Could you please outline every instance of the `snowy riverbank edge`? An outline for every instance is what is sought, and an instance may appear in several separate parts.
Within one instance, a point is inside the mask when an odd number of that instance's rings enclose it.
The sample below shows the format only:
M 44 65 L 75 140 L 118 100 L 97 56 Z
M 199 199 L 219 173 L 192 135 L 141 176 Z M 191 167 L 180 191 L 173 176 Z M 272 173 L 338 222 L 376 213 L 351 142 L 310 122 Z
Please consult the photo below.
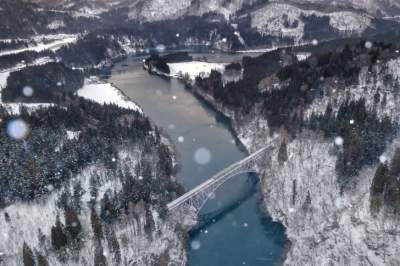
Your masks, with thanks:
M 113 104 L 118 106 L 122 108 L 133 110 L 143 114 L 143 110 L 140 106 L 127 96 L 117 87 L 111 83 L 106 82 L 95 76 L 89 77 L 91 78 L 86 78 L 83 87 L 77 91 L 77 95 L 87 100 L 93 101 L 102 104 Z

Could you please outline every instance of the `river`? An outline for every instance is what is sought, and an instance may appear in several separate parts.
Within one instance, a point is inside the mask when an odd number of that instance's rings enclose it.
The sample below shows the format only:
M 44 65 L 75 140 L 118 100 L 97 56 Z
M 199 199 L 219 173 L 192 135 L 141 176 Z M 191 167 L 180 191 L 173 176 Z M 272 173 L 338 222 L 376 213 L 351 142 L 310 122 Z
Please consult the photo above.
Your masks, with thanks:
M 125 60 L 116 64 L 108 80 L 119 88 L 129 97 L 141 106 L 148 117 L 168 134 L 175 144 L 181 169 L 178 175 L 179 182 L 188 190 L 203 182 L 224 168 L 246 156 L 245 152 L 240 149 L 227 121 L 206 104 L 185 89 L 181 81 L 174 79 L 169 80 L 158 76 L 151 75 L 142 69 L 142 58 L 136 57 L 130 57 Z M 201 226 L 191 232 L 188 247 L 189 266 L 262 265 L 276 265 L 280 263 L 287 242 L 282 224 L 273 222 L 260 208 L 260 197 L 255 184 L 256 177 L 247 175 L 241 175 L 234 178 L 218 190 L 213 198 L 209 200 L 202 211 L 203 221 Z M 208 53 L 206 54 L 193 54 L 197 57 L 206 57 L 211 62 L 230 62 L 234 60 L 238 60 L 241 55 L 230 55 L 218 53 Z M 213 213 L 212 217 L 204 216 Z

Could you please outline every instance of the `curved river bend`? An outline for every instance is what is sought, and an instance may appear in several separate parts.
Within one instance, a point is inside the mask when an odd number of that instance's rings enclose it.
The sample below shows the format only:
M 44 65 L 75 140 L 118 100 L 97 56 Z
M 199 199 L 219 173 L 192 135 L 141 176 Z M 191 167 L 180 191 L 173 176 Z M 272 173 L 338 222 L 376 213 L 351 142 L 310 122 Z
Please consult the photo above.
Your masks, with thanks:
M 141 58 L 131 57 L 115 65 L 108 80 L 117 86 L 129 97 L 141 106 L 146 114 L 159 126 L 164 129 L 174 142 L 179 155 L 179 161 L 182 168 L 178 175 L 178 180 L 188 190 L 203 182 L 224 168 L 246 156 L 244 152 L 239 149 L 227 123 L 221 116 L 185 89 L 183 84 L 179 80 L 173 79 L 169 80 L 149 74 L 143 70 Z M 219 189 L 214 198 L 208 201 L 202 213 L 215 214 L 203 223 L 201 227 L 192 232 L 188 246 L 188 257 L 190 266 L 279 265 L 286 243 L 284 228 L 279 224 L 274 222 L 260 210 L 260 196 L 256 189 L 255 178 L 247 175 L 241 175 L 235 177 Z M 217 54 L 201 54 L 201 58 L 206 56 L 209 61 L 220 62 L 231 62 L 239 57 L 215 53 Z

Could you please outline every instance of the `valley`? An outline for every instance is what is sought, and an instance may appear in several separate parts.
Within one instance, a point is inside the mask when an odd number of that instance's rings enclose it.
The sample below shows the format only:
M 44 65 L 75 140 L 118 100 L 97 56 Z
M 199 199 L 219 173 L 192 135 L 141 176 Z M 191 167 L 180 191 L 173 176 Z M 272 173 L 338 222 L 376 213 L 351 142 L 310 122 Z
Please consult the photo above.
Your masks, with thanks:
M 0 3 L 0 154 L 0 265 L 44 266 L 49 265 L 291 265 L 398 265 L 400 182 L 400 149 L 398 135 L 400 58 L 399 4 L 395 1 L 340 0 L 333 3 L 322 1 L 218 1 L 173 1 L 31 0 L 5 0 Z M 257 175 L 238 175 L 210 196 L 199 216 L 178 217 L 166 209 L 167 204 L 221 170 L 264 146 L 272 150 L 265 160 L 257 163 Z

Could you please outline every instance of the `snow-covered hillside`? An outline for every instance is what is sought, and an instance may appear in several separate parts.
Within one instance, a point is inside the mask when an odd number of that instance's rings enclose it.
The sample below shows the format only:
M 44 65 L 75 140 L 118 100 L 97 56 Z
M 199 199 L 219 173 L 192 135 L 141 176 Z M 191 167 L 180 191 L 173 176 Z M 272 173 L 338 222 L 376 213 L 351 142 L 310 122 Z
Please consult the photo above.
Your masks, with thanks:
M 305 117 L 310 118 L 311 114 L 323 114 L 329 103 L 335 113 L 338 111 L 340 103 L 344 102 L 346 99 L 355 100 L 364 99 L 368 107 L 375 109 L 380 117 L 388 116 L 397 122 L 400 118 L 400 107 L 398 103 L 398 94 L 400 90 L 400 58 L 396 58 L 388 61 L 388 62 L 376 65 L 369 71 L 367 66 L 361 69 L 357 85 L 350 86 L 340 85 L 337 80 L 333 80 L 324 88 L 327 92 L 326 96 L 321 98 L 317 98 L 309 108 L 305 112 Z M 390 77 L 391 82 L 386 81 Z
M 93 175 L 99 176 L 99 183 L 97 199 L 100 201 L 106 193 L 118 193 L 122 188 L 120 180 L 109 174 L 109 170 L 100 165 L 94 165 L 85 169 L 62 190 L 55 191 L 49 186 L 50 195 L 28 203 L 16 203 L 0 211 L 0 235 L 4 241 L 0 241 L 0 257 L 4 265 L 13 266 L 23 265 L 22 247 L 25 241 L 36 253 L 45 256 L 49 265 L 94 265 L 93 263 L 98 243 L 92 228 L 89 202 L 94 200 L 91 195 L 92 185 L 90 180 Z M 147 234 L 145 228 L 149 223 L 144 204 L 139 203 L 131 206 L 130 214 L 125 216 L 115 223 L 111 224 L 104 228 L 104 234 L 109 235 L 102 242 L 102 251 L 108 265 L 116 265 L 119 261 L 124 265 L 139 265 L 143 266 L 152 265 L 164 257 L 168 259 L 165 265 L 180 265 L 186 261 L 183 241 L 175 229 L 175 225 L 160 219 L 157 211 L 153 210 L 151 218 L 154 222 L 155 229 L 151 237 Z M 82 188 L 82 203 L 79 219 L 83 237 L 79 252 L 70 250 L 71 255 L 63 260 L 53 251 L 50 232 L 58 216 L 65 225 L 64 210 L 60 207 L 60 202 L 67 189 L 72 195 L 78 182 Z M 118 161 L 129 162 L 133 165 L 137 164 L 137 156 L 141 152 L 136 150 L 121 151 Z M 114 236 L 112 242 L 109 237 Z M 96 206 L 99 211 L 100 205 Z M 118 248 L 117 254 L 115 244 Z
M 272 3 L 251 13 L 251 25 L 264 35 L 280 37 L 293 37 L 298 44 L 303 39 L 305 31 L 305 23 L 302 17 L 308 17 L 312 16 L 329 18 L 329 24 L 332 28 L 345 36 L 348 36 L 354 34 L 360 34 L 370 27 L 373 17 L 363 13 L 347 11 L 324 12 L 302 9 L 294 5 L 277 3 Z
M 269 145 L 274 148 L 265 160 L 259 163 L 260 189 L 263 196 L 263 206 L 273 218 L 285 226 L 287 236 L 291 243 L 283 265 L 299 266 L 311 265 L 400 265 L 398 254 L 400 250 L 399 242 L 400 230 L 398 224 L 399 217 L 385 210 L 386 206 L 376 213 L 371 211 L 372 186 L 378 166 L 392 160 L 394 151 L 400 147 L 400 139 L 389 140 L 383 152 L 375 153 L 373 163 L 363 165 L 359 171 L 350 180 L 345 189 L 339 181 L 338 154 L 350 146 L 338 133 L 327 138 L 322 131 L 311 131 L 306 127 L 292 135 L 282 127 L 271 132 L 268 120 L 262 115 L 263 109 L 253 102 L 254 108 L 246 115 L 215 100 L 213 96 L 194 86 L 195 91 L 201 95 L 232 120 L 234 129 L 241 141 L 250 153 Z M 335 113 L 343 103 L 364 98 L 366 108 L 371 112 L 376 112 L 378 117 L 388 116 L 397 125 L 400 115 L 398 94 L 400 90 L 400 61 L 394 49 L 390 59 L 382 60 L 368 66 L 362 65 L 351 86 L 342 79 L 318 77 L 324 93 L 317 95 L 310 105 L 304 106 L 305 119 L 313 113 L 324 114 L 329 103 Z M 363 126 L 350 117 L 347 122 L 351 129 Z M 278 81 L 277 90 L 285 88 L 284 81 Z M 373 140 L 365 138 L 367 144 L 372 146 Z M 378 139 L 388 137 L 380 135 L 373 137 Z M 357 156 L 363 156 L 363 151 L 359 151 Z M 351 161 L 346 161 L 347 165 L 351 165 Z M 270 142 L 273 137 L 276 141 Z
M 335 141 L 328 142 L 314 135 L 305 133 L 287 145 L 288 161 L 282 165 L 278 160 L 278 154 L 279 146 L 276 146 L 276 152 L 272 154 L 262 176 L 261 189 L 264 196 L 264 206 L 273 217 L 285 225 L 287 235 L 292 244 L 285 261 L 285 265 L 399 265 L 399 260 L 397 255 L 400 250 L 398 243 L 399 230 L 396 219 L 381 216 L 377 218 L 370 213 L 370 188 L 376 167 L 372 166 L 364 169 L 356 179 L 356 184 L 351 191 L 345 191 L 342 195 L 336 179 L 336 157 L 329 152 L 335 148 Z M 254 138 L 247 147 L 252 150 L 263 143 L 263 139 Z
M 274 0 L 271 2 L 291 2 L 299 4 L 318 4 L 322 6 L 343 7 L 356 9 L 365 11 L 379 16 L 382 15 L 391 15 L 400 14 L 400 2 L 396 0 L 338 0 L 334 1 L 320 0 L 295 0 L 290 1 L 284 0 Z

